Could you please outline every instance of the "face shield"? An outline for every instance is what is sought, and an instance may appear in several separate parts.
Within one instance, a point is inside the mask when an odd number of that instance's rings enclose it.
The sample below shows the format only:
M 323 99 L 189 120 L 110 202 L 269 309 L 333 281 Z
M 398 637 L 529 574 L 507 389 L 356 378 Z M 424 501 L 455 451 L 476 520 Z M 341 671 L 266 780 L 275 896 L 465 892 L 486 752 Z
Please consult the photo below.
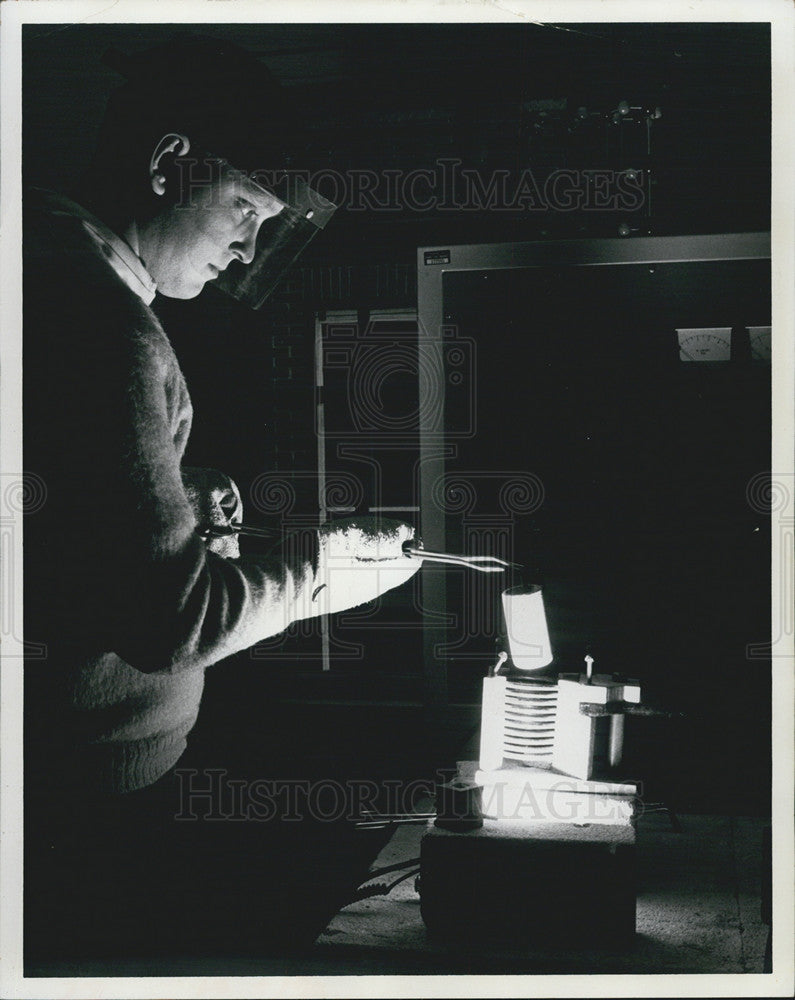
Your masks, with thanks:
M 338 207 L 308 186 L 306 180 L 296 175 L 289 175 L 274 184 L 268 184 L 266 190 L 284 206 L 279 214 L 265 220 L 259 228 L 253 261 L 247 264 L 234 260 L 212 283 L 225 292 L 254 309 L 260 308 L 286 272 L 318 232 L 325 227 Z

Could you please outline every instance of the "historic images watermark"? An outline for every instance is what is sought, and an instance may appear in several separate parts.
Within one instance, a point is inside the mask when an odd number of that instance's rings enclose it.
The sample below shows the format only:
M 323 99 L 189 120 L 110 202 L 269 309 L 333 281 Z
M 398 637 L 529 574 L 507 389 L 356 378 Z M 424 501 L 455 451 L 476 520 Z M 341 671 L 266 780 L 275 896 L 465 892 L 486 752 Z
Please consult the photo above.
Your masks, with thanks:
M 329 202 L 349 212 L 433 213 L 490 212 L 531 213 L 560 212 L 638 212 L 647 202 L 645 171 L 634 168 L 560 168 L 541 173 L 530 168 L 513 171 L 503 167 L 487 171 L 466 166 L 459 158 L 439 158 L 426 168 L 373 170 L 365 168 L 305 170 L 270 170 L 265 168 L 248 172 L 237 170 L 216 157 L 182 156 L 177 161 L 178 169 L 179 208 L 192 209 L 198 191 L 204 194 L 221 169 L 226 169 L 242 195 L 248 184 L 273 193 L 287 204 L 305 203 L 308 210 L 325 208 Z M 212 197 L 222 197 L 218 187 Z M 201 205 L 208 207 L 204 196 Z
M 795 634 L 795 474 L 762 472 L 752 478 L 746 488 L 746 498 L 751 509 L 771 519 L 771 540 L 773 544 L 771 569 L 773 586 L 772 625 L 770 640 L 749 643 L 746 647 L 746 655 L 749 660 L 766 660 L 771 657 L 789 657 L 792 651 L 792 639 Z
M 12 655 L 12 648 L 17 648 L 26 659 L 44 660 L 47 655 L 47 646 L 31 637 L 22 638 L 22 616 L 17 593 L 18 573 L 21 561 L 16 559 L 16 549 L 22 529 L 23 517 L 33 516 L 45 506 L 48 495 L 47 484 L 41 476 L 28 471 L 21 473 L 0 473 L 0 641 L 5 655 Z
M 178 781 L 174 818 L 186 822 L 282 822 L 295 823 L 303 821 L 331 822 L 383 821 L 383 825 L 417 816 L 433 819 L 433 812 L 418 812 L 434 802 L 438 786 L 451 778 L 450 773 L 438 771 L 433 778 L 371 780 L 236 778 L 223 768 L 196 769 L 180 768 L 175 771 Z M 529 781 L 521 783 L 497 781 L 483 786 L 480 800 L 483 817 L 501 820 L 563 822 L 586 825 L 602 823 L 629 823 L 643 812 L 642 786 L 635 795 L 601 795 L 581 791 L 576 780 L 562 776 L 547 787 L 539 788 Z M 461 818 L 470 815 L 462 811 Z
M 263 472 L 253 482 L 247 502 L 272 524 L 290 561 L 309 558 L 307 536 L 316 525 L 317 514 L 307 515 L 298 498 L 316 489 L 318 509 L 323 519 L 377 513 L 416 520 L 420 508 L 422 459 L 418 456 L 418 430 L 452 454 L 459 441 L 477 436 L 478 343 L 453 324 L 444 325 L 435 336 L 393 322 L 385 328 L 372 320 L 365 325 L 353 320 L 325 323 L 315 363 L 324 373 L 325 389 L 318 398 L 316 433 L 319 447 L 332 457 L 331 468 Z M 544 504 L 546 490 L 541 478 L 531 470 L 516 468 L 459 468 L 454 474 L 439 475 L 428 500 L 439 513 L 461 519 L 466 553 L 495 556 L 514 563 L 517 520 L 533 514 Z M 466 573 L 462 606 L 450 611 L 450 648 L 466 658 L 483 656 L 469 648 L 471 638 L 495 634 L 499 626 L 499 586 L 503 577 Z M 329 625 L 330 643 L 349 660 L 364 658 L 364 646 L 346 641 L 346 626 L 363 627 L 363 611 L 335 615 Z M 391 502 L 386 463 L 403 462 L 409 505 L 401 511 L 382 506 Z M 379 630 L 417 629 L 425 611 L 421 583 L 416 579 L 410 589 L 413 614 L 408 621 L 378 619 Z M 254 659 L 281 658 L 282 636 L 258 643 L 251 655 Z M 406 393 L 392 409 L 382 403 L 394 383 L 417 386 L 416 393 Z M 289 625 L 291 635 L 314 636 L 318 623 L 309 617 Z M 344 588 L 351 565 L 342 560 L 336 577 Z M 336 384 L 335 407 L 328 406 L 330 382 Z

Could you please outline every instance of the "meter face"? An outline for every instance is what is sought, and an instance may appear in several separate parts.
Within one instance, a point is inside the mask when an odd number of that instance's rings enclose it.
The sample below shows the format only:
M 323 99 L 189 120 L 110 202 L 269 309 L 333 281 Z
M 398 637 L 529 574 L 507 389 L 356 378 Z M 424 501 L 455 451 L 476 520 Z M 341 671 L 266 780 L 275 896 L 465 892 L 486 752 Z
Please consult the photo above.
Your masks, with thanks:
M 728 362 L 731 358 L 731 327 L 716 327 L 695 329 L 689 328 L 677 329 L 677 333 L 680 353 L 680 360 L 687 362 Z

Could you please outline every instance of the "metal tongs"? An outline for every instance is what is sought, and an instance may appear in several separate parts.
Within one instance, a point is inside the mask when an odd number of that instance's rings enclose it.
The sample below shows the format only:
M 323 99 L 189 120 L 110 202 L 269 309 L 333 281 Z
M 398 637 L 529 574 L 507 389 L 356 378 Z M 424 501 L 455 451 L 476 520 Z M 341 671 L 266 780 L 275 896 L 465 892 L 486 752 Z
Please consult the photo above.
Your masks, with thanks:
M 403 551 L 405 555 L 425 561 L 466 566 L 478 571 L 486 573 L 503 572 L 507 569 L 516 568 L 521 568 L 520 564 L 505 561 L 493 556 L 468 556 L 429 551 L 423 548 L 422 544 L 409 540 L 403 544 Z
M 233 535 L 245 535 L 272 539 L 276 533 L 273 529 L 261 528 L 249 525 L 245 525 L 238 522 L 231 522 L 227 525 L 211 525 L 202 527 L 196 529 L 198 534 L 204 539 L 223 537 L 227 537 Z

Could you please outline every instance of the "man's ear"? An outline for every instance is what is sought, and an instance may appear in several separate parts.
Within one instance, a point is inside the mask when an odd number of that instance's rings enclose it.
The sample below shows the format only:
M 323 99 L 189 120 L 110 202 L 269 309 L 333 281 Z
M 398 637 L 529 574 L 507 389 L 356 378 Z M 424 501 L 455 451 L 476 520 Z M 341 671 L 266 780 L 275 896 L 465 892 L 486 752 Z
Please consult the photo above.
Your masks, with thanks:
M 164 156 L 171 154 L 177 157 L 187 155 L 190 149 L 190 141 L 184 134 L 173 132 L 165 135 L 159 140 L 154 149 L 149 163 L 149 176 L 153 191 L 159 195 L 164 195 L 166 187 L 166 178 L 160 166 L 160 162 Z

